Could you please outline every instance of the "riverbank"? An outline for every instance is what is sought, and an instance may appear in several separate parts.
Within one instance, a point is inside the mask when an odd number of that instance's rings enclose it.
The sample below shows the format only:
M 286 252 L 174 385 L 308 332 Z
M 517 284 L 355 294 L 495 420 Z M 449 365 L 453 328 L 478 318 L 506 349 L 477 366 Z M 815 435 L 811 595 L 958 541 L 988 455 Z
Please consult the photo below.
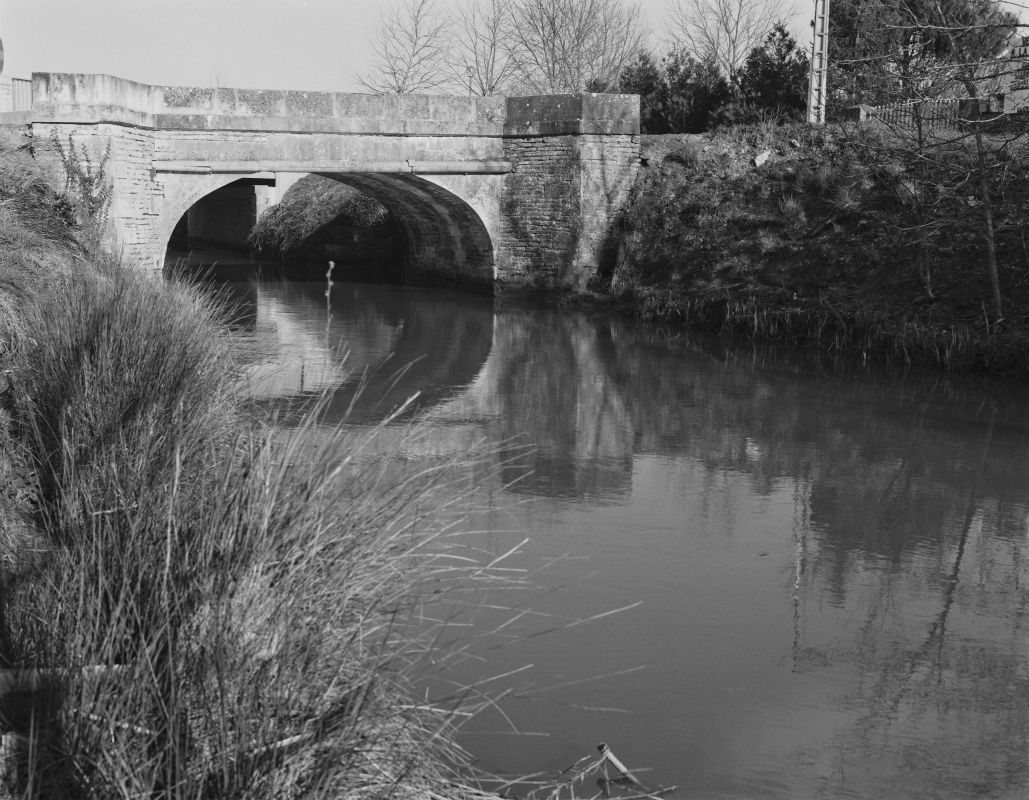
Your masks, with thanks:
M 28 152 L 7 140 L 0 149 L 0 360 L 2 368 L 0 559 L 3 594 L 0 659 L 7 675 L 24 676 L 34 691 L 0 697 L 5 757 L 0 762 L 4 790 L 17 797 L 207 796 L 261 798 L 306 796 L 474 798 L 482 794 L 465 782 L 466 756 L 452 744 L 458 721 L 470 706 L 412 701 L 410 686 L 430 653 L 433 631 L 405 623 L 428 574 L 437 590 L 489 569 L 449 567 L 447 534 L 460 508 L 438 508 L 439 486 L 460 483 L 471 470 L 442 461 L 399 476 L 367 444 L 369 434 L 313 433 L 303 425 L 287 434 L 239 414 L 225 320 L 191 288 L 134 273 L 100 250 L 81 209 L 40 171 Z
M 1029 362 L 1029 258 L 1025 220 L 1029 202 L 1027 149 L 1018 132 L 996 131 L 985 144 L 986 170 L 1002 307 L 997 315 L 989 272 L 983 191 L 977 176 L 977 154 L 969 136 L 953 134 L 919 142 L 882 130 L 835 127 L 752 125 L 695 135 L 643 136 L 642 166 L 620 231 L 617 263 L 594 282 L 588 301 L 626 310 L 641 318 L 717 331 L 728 336 L 770 340 L 868 357 L 957 369 L 1024 372 Z

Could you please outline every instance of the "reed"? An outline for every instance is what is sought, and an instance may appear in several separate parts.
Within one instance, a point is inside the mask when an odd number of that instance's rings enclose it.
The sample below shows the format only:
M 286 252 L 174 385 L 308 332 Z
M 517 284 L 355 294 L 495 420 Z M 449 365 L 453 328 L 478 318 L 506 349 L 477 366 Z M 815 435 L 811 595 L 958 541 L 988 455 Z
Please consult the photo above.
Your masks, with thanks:
M 52 187 L 46 174 L 19 144 L 0 135 L 0 361 L 7 357 L 18 338 L 26 332 L 19 309 L 34 296 L 68 275 L 82 253 L 71 228 L 75 216 L 70 201 Z
M 889 363 L 932 365 L 946 370 L 971 370 L 1024 371 L 1025 333 L 1016 327 L 996 329 L 984 320 L 978 325 L 968 322 L 943 326 L 933 320 L 899 316 L 888 308 L 836 303 L 825 297 L 798 297 L 784 290 L 732 295 L 719 289 L 688 292 L 637 285 L 633 287 L 635 312 L 644 319 L 713 331 L 728 336 L 796 346 L 813 346 L 833 355 L 873 358 Z
M 752 296 L 734 299 L 726 305 L 726 313 L 720 327 L 724 332 L 780 342 L 816 346 L 830 353 L 880 358 L 888 362 L 911 364 L 930 364 L 947 370 L 989 367 L 1000 369 L 1017 367 L 1019 358 L 1017 354 L 1024 346 L 1023 338 L 1014 331 L 998 336 L 969 324 L 955 324 L 945 327 L 915 318 L 898 318 L 887 309 L 866 307 L 843 307 L 824 298 L 808 298 L 787 302 Z
M 33 337 L 20 349 L 12 383 L 14 431 L 36 476 L 37 535 L 5 540 L 1 645 L 8 690 L 24 681 L 27 692 L 7 697 L 6 772 L 16 796 L 110 798 L 475 797 L 477 789 L 463 785 L 464 754 L 452 744 L 455 726 L 469 710 L 458 697 L 447 707 L 412 700 L 410 685 L 431 648 L 433 632 L 409 617 L 427 580 L 438 589 L 488 578 L 491 570 L 455 550 L 453 531 L 472 489 L 469 466 L 440 460 L 398 471 L 392 450 L 381 453 L 372 432 L 324 431 L 314 417 L 287 432 L 237 415 L 230 357 L 218 318 L 194 291 L 131 273 L 108 261 L 56 286 L 26 315 Z
M 658 800 L 676 791 L 678 787 L 674 786 L 651 788 L 639 780 L 611 750 L 606 744 L 602 743 L 597 748 L 599 756 L 585 755 L 555 776 L 543 779 L 527 778 L 519 781 L 519 785 L 526 787 L 525 800 L 575 800 L 579 798 L 617 797 L 621 800 Z M 599 788 L 599 793 L 593 790 L 591 783 Z

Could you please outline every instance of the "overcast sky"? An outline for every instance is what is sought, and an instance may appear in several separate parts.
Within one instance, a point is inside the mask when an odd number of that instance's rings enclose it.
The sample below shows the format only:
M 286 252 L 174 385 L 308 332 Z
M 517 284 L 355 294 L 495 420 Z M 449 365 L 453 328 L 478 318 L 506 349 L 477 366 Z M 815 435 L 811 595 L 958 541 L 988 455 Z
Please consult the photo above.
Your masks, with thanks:
M 28 78 L 33 71 L 105 73 L 150 84 L 355 91 L 361 90 L 355 76 L 365 69 L 383 0 L 0 0 L 0 32 L 5 54 L 4 74 Z M 655 50 L 663 51 L 663 34 L 673 0 L 642 0 L 643 12 L 652 31 Z M 813 0 L 786 0 L 787 7 L 799 10 L 790 20 L 793 33 L 806 47 Z

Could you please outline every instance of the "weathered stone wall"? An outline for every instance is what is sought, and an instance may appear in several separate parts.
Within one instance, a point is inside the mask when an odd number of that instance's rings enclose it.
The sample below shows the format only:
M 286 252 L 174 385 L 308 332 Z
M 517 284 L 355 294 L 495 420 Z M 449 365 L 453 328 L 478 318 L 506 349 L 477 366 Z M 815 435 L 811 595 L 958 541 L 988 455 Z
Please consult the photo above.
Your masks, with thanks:
M 498 246 L 501 255 L 502 288 L 548 288 L 560 284 L 560 277 L 570 272 L 581 218 L 579 203 L 579 167 L 574 136 L 539 136 L 510 139 L 505 144 L 505 154 L 515 165 L 515 170 L 506 180 L 503 194 L 501 236 Z
M 152 265 L 154 250 L 166 245 L 157 234 L 162 211 L 163 189 L 159 180 L 155 180 L 152 170 L 154 151 L 155 133 L 149 129 L 110 125 L 98 125 L 99 135 L 111 141 L 111 173 L 115 182 L 110 218 L 113 224 L 112 234 L 123 257 L 131 263 Z
M 639 165 L 639 100 L 633 95 L 588 95 L 509 98 L 503 153 L 515 166 L 504 182 L 499 265 L 500 281 L 511 287 L 584 289 L 601 268 L 612 226 L 616 224 Z
M 603 271 L 610 271 L 617 256 L 617 229 L 623 215 L 640 163 L 640 140 L 638 134 L 603 135 L 585 134 L 578 139 L 580 228 L 572 269 L 562 277 L 562 284 L 584 289 L 590 278 Z
M 112 185 L 111 203 L 108 212 L 108 229 L 105 241 L 112 251 L 119 253 L 131 263 L 148 264 L 157 245 L 156 227 L 160 212 L 161 186 L 152 179 L 153 132 L 145 130 L 102 123 L 86 125 L 56 121 L 36 121 L 29 126 L 35 155 L 52 174 L 59 185 L 66 177 L 53 141 L 55 135 L 66 154 L 74 147 L 80 159 L 86 154 L 90 161 L 90 169 L 99 169 L 102 164 Z

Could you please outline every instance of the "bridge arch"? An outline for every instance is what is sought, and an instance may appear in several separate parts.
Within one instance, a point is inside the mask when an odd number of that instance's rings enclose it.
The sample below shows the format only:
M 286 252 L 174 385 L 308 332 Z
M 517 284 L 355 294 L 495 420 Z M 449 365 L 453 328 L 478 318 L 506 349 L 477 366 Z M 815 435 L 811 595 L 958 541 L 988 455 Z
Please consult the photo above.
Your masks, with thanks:
M 308 174 L 323 176 L 350 186 L 376 200 L 392 212 L 406 239 L 400 273 L 404 283 L 459 285 L 491 292 L 496 274 L 494 239 L 485 222 L 492 216 L 482 201 L 499 192 L 481 192 L 482 186 L 473 186 L 471 203 L 457 193 L 469 188 L 469 181 L 451 180 L 448 187 L 418 175 L 375 172 L 329 172 L 312 169 Z M 161 252 L 166 252 L 174 230 L 181 219 L 201 200 L 243 179 L 258 180 L 269 177 L 262 173 L 176 176 L 166 187 L 166 201 L 159 228 Z
M 156 230 L 158 248 L 162 258 L 167 251 L 173 232 L 181 219 L 188 213 L 190 209 L 204 198 L 248 175 L 213 174 L 190 176 L 190 180 L 171 180 L 166 183 L 165 201 L 159 215 Z

